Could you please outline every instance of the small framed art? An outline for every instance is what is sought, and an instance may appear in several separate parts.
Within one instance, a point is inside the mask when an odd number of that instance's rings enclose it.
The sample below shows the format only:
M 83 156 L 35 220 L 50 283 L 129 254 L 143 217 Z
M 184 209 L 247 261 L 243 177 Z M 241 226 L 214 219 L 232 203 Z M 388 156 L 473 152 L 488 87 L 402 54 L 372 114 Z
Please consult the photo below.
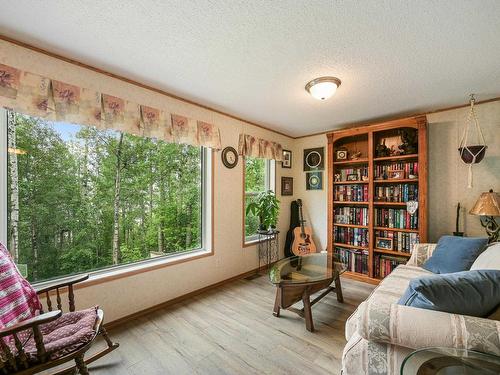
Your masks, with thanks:
M 323 173 L 320 171 L 316 172 L 307 172 L 306 175 L 306 190 L 322 190 L 323 188 Z
M 292 168 L 292 152 L 289 150 L 283 150 L 283 155 L 282 168 L 288 168 L 288 169 Z
M 393 248 L 393 239 L 390 238 L 376 237 L 375 246 L 376 248 L 386 250 L 392 250 Z
M 281 177 L 281 195 L 284 196 L 289 196 L 293 195 L 293 178 L 291 177 Z

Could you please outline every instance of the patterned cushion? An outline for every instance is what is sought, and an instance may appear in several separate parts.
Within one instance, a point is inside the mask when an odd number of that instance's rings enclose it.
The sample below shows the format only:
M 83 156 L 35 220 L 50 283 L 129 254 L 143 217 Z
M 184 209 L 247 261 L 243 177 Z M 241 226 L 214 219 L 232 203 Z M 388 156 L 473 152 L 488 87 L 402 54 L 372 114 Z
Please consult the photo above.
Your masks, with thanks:
M 43 335 L 43 340 L 47 353 L 52 360 L 59 358 L 76 350 L 90 342 L 96 333 L 94 328 L 97 317 L 97 307 L 87 309 L 75 312 L 65 313 L 59 318 L 40 327 Z M 37 360 L 37 351 L 33 337 L 31 337 L 24 347 L 25 352 L 30 360 Z

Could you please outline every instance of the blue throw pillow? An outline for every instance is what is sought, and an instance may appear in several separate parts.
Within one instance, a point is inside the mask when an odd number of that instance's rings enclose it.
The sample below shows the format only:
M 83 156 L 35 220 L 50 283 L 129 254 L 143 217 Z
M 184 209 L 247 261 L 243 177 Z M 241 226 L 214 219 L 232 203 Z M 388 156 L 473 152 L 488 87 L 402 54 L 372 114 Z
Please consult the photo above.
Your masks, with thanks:
M 447 274 L 424 276 L 419 277 L 411 280 L 409 285 L 403 296 L 399 300 L 398 304 L 420 308 L 464 315 L 482 317 L 486 317 L 490 315 L 500 303 L 500 270 L 474 270 Z
M 469 270 L 475 260 L 485 248 L 488 242 L 488 238 L 472 237 L 443 236 L 439 240 L 435 249 L 431 257 L 423 264 L 423 268 L 434 273 L 449 273 Z

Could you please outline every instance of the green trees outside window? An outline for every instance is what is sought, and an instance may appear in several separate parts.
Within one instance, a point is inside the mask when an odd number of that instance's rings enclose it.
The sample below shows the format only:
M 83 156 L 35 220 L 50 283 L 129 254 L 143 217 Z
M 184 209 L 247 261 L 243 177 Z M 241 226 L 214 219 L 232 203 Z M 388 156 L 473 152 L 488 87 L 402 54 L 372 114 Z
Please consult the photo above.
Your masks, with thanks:
M 40 281 L 65 275 L 133 262 L 167 254 L 189 251 L 202 247 L 203 150 L 197 147 L 169 143 L 112 131 L 64 123 L 54 123 L 15 113 L 8 112 L 8 247 L 17 263 L 27 265 L 28 280 Z
M 256 238 L 257 231 L 259 228 L 259 217 L 251 211 L 247 213 L 247 208 L 252 202 L 256 202 L 259 193 L 265 192 L 270 190 L 274 190 L 274 185 L 273 181 L 274 177 L 274 162 L 269 160 L 259 158 L 245 157 L 245 208 L 245 237 L 248 242 Z

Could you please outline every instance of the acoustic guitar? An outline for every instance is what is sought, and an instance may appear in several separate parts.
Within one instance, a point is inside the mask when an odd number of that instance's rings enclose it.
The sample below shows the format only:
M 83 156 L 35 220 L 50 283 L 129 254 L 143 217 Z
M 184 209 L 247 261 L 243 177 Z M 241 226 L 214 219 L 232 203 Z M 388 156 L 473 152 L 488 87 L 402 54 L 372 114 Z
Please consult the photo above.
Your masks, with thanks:
M 297 203 L 299 208 L 299 218 L 300 226 L 294 229 L 294 238 L 291 249 L 294 254 L 299 256 L 307 254 L 316 252 L 316 247 L 313 241 L 312 236 L 312 231 L 311 227 L 307 227 L 304 225 L 305 221 L 303 218 L 302 203 L 300 199 L 297 199 Z

